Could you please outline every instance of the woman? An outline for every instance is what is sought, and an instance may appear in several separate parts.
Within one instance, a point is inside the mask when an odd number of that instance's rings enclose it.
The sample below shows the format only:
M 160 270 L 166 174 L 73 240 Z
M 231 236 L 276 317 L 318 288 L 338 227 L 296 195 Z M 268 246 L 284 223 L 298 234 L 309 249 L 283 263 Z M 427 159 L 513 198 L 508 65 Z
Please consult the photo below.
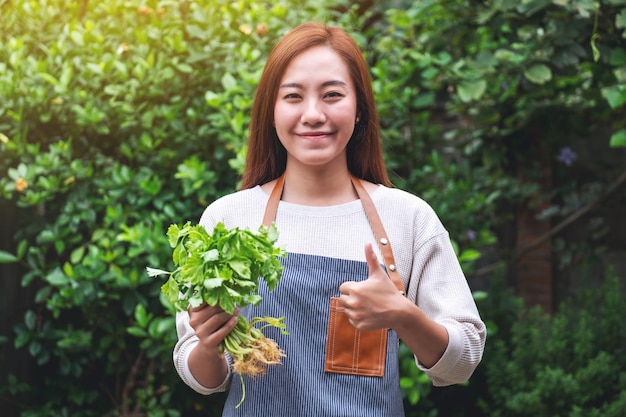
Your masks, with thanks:
M 247 162 L 240 191 L 217 200 L 205 210 L 199 223 L 209 229 L 221 221 L 228 227 L 257 229 L 264 219 L 271 195 L 280 200 L 275 213 L 269 213 L 280 233 L 279 244 L 287 249 L 282 280 L 273 292 L 261 291 L 262 303 L 239 313 L 249 316 L 284 316 L 289 335 L 266 331 L 286 353 L 281 365 L 270 366 L 266 375 L 245 381 L 246 400 L 236 409 L 242 390 L 239 378 L 233 378 L 229 357 L 219 356 L 218 345 L 238 321 L 217 307 L 202 306 L 177 315 L 178 341 L 174 351 L 174 362 L 182 380 L 202 395 L 230 389 L 223 416 L 404 416 L 398 369 L 398 338 L 414 352 L 417 366 L 429 375 L 434 385 L 448 385 L 467 381 L 482 357 L 486 332 L 446 232 L 433 210 L 419 197 L 391 187 L 383 162 L 378 120 L 367 66 L 355 41 L 341 29 L 308 22 L 292 30 L 277 43 L 268 59 L 258 87 L 252 113 Z M 356 329 L 380 336 L 378 345 L 363 345 L 360 355 L 377 356 L 376 372 L 355 372 L 335 362 L 343 353 L 333 354 L 341 345 L 333 339 Z M 394 265 L 380 265 L 389 247 L 375 239 L 373 217 L 379 217 L 393 248 Z M 365 211 L 365 201 L 370 197 L 374 207 Z M 344 312 L 343 319 L 335 318 L 335 310 Z M 349 352 L 347 360 L 355 362 L 357 356 Z

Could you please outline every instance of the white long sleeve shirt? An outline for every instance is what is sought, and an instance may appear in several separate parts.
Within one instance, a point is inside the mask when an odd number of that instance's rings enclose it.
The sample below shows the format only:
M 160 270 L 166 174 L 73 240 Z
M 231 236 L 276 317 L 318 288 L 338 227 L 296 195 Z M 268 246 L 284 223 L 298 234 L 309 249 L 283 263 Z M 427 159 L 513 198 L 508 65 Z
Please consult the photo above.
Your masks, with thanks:
M 439 361 L 428 369 L 416 361 L 417 366 L 427 374 L 435 386 L 444 386 L 467 381 L 482 358 L 487 330 L 479 315 L 468 284 L 456 257 L 447 232 L 436 214 L 428 204 L 418 197 L 402 190 L 380 186 L 371 195 L 392 246 L 398 272 L 407 290 L 407 297 L 416 304 L 432 319 L 445 327 L 449 336 L 448 346 Z M 280 202 L 275 220 L 279 233 L 279 244 L 288 250 L 287 258 L 306 259 L 336 260 L 351 265 L 366 265 L 363 248 L 366 242 L 372 242 L 378 257 L 382 259 L 360 200 L 328 207 L 314 207 Z M 223 222 L 228 228 L 235 227 L 257 230 L 261 224 L 268 196 L 259 186 L 222 197 L 207 207 L 199 223 L 210 230 L 219 222 Z M 182 380 L 198 393 L 207 394 L 227 390 L 233 380 L 231 371 L 220 386 L 215 388 L 204 387 L 195 380 L 188 367 L 188 356 L 198 340 L 189 324 L 189 315 L 185 312 L 177 313 L 177 330 L 179 338 L 173 353 L 175 366 Z M 306 311 L 293 310 L 287 317 L 295 328 L 311 319 Z M 317 290 L 316 283 L 309 283 L 304 276 L 297 284 L 293 294 L 300 290 L 315 294 Z M 312 380 L 310 390 L 323 390 L 326 383 L 324 377 Z M 264 295 L 269 299 L 281 297 L 279 292 Z M 297 356 L 295 352 L 286 351 L 287 358 Z M 312 411 L 317 400 L 311 399 L 313 405 L 306 403 Z M 340 280 L 332 284 L 338 293 Z M 397 379 L 391 383 L 398 385 L 396 372 L 391 377 Z M 316 373 L 317 368 L 313 367 L 310 373 Z M 390 360 L 397 362 L 397 355 Z M 329 275 L 336 276 L 334 269 Z M 318 413 L 329 412 L 319 409 Z M 320 329 L 326 325 L 321 322 Z M 304 348 L 295 346 L 291 349 Z

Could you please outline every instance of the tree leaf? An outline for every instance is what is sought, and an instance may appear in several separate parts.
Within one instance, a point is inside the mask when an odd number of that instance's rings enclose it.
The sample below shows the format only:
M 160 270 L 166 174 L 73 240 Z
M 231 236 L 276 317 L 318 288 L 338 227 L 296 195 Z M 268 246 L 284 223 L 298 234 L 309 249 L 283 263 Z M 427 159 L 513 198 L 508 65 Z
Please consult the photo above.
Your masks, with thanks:
M 81 245 L 75 249 L 71 252 L 70 259 L 73 264 L 78 264 L 82 259 L 84 254 L 85 248 L 85 247 Z
M 39 76 L 52 85 L 55 86 L 55 87 L 59 85 L 59 81 L 53 76 L 51 74 L 45 73 L 40 73 Z
M 615 20 L 615 24 L 617 28 L 626 28 L 626 9 L 622 9 L 620 13 L 616 16 Z
M 127 332 L 131 335 L 138 337 L 146 337 L 147 335 L 147 333 L 144 329 L 134 326 L 132 327 L 127 328 Z
M 25 314 L 24 318 L 24 322 L 26 326 L 29 330 L 35 330 L 37 323 L 37 315 L 34 311 L 30 310 L 28 310 Z
M 552 80 L 552 73 L 549 67 L 543 64 L 536 64 L 524 71 L 524 76 L 530 81 L 536 84 L 543 84 L 548 81 Z
M 481 255 L 480 252 L 474 249 L 466 249 L 458 256 L 459 262 L 466 262 L 473 261 L 479 259 Z
M 150 316 L 147 312 L 145 306 L 139 303 L 135 309 L 134 315 L 135 319 L 137 322 L 141 327 L 145 327 L 148 323 L 151 317 Z
M 622 129 L 612 134 L 611 138 L 610 139 L 610 146 L 613 147 L 626 147 L 626 129 Z
M 223 87 L 225 91 L 229 91 L 234 89 L 237 85 L 237 81 L 236 80 L 230 73 L 226 72 L 222 77 L 221 82 Z
M 610 107 L 613 109 L 617 108 L 626 103 L 626 86 L 622 85 L 614 85 L 616 86 L 607 87 L 602 90 L 602 95 L 608 102 Z
M 205 100 L 208 105 L 213 108 L 219 108 L 219 107 L 222 103 L 222 101 L 221 96 L 211 91 L 207 91 L 205 94 Z
M 486 291 L 474 291 L 472 294 L 474 300 L 478 301 L 485 300 L 488 296 L 489 293 Z
M 486 80 L 477 80 L 475 81 L 462 81 L 458 86 L 458 92 L 459 96 L 463 102 L 470 102 L 481 98 L 485 92 L 486 88 Z
M 8 252 L 0 250 L 0 263 L 13 263 L 18 261 L 19 259 L 14 255 Z
M 56 268 L 50 273 L 45 277 L 45 280 L 51 284 L 55 286 L 63 286 L 69 283 L 70 281 L 66 275 L 64 275 L 62 271 L 58 268 Z

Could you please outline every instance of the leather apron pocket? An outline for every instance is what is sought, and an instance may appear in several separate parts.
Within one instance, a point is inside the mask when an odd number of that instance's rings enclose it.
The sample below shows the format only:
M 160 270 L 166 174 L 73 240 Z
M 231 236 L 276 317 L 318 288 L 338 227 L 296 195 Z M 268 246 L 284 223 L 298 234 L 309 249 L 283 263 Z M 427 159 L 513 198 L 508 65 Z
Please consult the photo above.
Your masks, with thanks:
M 352 326 L 339 302 L 339 297 L 331 297 L 328 326 L 328 333 L 325 357 L 325 372 L 354 375 L 384 377 L 386 357 L 388 332 L 387 328 L 371 331 L 361 331 Z

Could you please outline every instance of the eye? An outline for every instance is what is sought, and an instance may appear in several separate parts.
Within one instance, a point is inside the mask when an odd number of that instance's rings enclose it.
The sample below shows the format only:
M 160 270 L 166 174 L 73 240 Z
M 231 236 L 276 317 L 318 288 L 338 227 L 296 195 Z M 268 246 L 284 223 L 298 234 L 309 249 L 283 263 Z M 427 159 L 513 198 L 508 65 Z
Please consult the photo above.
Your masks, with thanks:
M 284 100 L 292 100 L 290 101 L 301 99 L 301 97 L 299 94 L 295 93 L 287 93 L 289 94 L 285 94 L 283 97 Z
M 330 91 L 332 92 L 328 92 L 323 96 L 326 98 L 340 98 L 345 96 L 341 93 L 336 91 Z

